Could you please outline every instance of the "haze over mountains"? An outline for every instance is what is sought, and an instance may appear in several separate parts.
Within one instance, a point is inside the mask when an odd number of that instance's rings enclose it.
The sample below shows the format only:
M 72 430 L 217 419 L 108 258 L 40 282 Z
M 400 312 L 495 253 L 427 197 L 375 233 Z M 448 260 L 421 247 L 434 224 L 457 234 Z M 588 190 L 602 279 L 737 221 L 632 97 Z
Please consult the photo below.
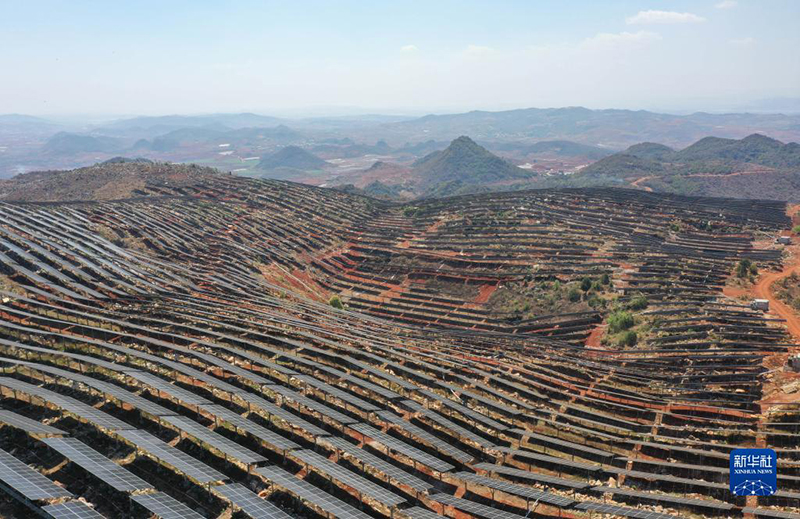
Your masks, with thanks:
M 621 185 L 674 192 L 731 194 L 730 182 L 740 187 L 744 178 L 706 179 L 695 175 L 753 172 L 756 166 L 764 170 L 755 193 L 786 198 L 795 196 L 794 175 L 797 171 L 797 145 L 781 143 L 800 140 L 800 115 L 760 114 L 709 114 L 673 115 L 631 110 L 594 110 L 572 107 L 548 109 L 533 108 L 498 112 L 475 111 L 458 114 L 405 117 L 380 115 L 295 119 L 288 119 L 250 113 L 137 117 L 78 127 L 20 115 L 0 116 L 0 178 L 27 171 L 61 169 L 86 166 L 118 156 L 139 157 L 165 162 L 196 163 L 241 175 L 292 180 L 319 185 L 349 186 L 383 198 L 437 196 L 493 190 L 559 186 Z

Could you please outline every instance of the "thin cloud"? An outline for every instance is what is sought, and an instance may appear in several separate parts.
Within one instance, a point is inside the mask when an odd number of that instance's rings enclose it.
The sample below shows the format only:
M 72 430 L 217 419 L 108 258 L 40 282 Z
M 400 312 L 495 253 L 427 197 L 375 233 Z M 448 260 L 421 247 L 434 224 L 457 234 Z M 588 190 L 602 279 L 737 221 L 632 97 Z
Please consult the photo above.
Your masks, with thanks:
M 600 33 L 583 41 L 583 46 L 588 47 L 616 46 L 637 45 L 657 41 L 661 39 L 660 35 L 653 32 L 641 30 L 636 32 L 606 33 Z
M 730 9 L 735 8 L 738 4 L 739 3 L 735 0 L 724 0 L 714 5 L 718 9 Z
M 411 44 L 409 45 L 405 45 L 400 48 L 400 52 L 405 54 L 409 54 L 413 53 L 418 52 L 419 48 L 415 45 Z
M 729 40 L 729 44 L 739 47 L 750 47 L 756 44 L 756 39 L 752 37 L 743 37 L 741 38 L 737 38 Z
M 692 13 L 685 12 L 683 13 L 670 11 L 650 10 L 638 12 L 636 15 L 626 18 L 626 23 L 630 25 L 635 24 L 680 24 L 704 22 L 705 18 Z
M 494 53 L 494 49 L 490 47 L 471 44 L 466 47 L 464 54 L 470 57 L 481 57 L 490 55 Z

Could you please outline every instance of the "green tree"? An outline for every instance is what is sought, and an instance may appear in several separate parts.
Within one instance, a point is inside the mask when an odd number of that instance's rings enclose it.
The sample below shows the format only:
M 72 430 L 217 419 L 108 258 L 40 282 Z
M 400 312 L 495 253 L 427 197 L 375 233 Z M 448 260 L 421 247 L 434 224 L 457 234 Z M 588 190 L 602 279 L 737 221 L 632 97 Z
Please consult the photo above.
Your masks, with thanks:
M 339 309 L 343 309 L 345 307 L 344 306 L 341 300 L 338 296 L 335 295 L 331 297 L 329 301 L 329 305 L 335 308 Z
M 756 275 L 758 271 L 756 266 L 748 259 L 741 259 L 737 265 L 736 270 L 736 276 L 739 278 L 746 278 L 750 275 Z
M 638 337 L 636 332 L 632 330 L 628 330 L 619 337 L 618 344 L 620 346 L 632 346 L 636 345 L 638 341 Z
M 610 314 L 607 320 L 610 333 L 616 333 L 631 328 L 635 323 L 633 315 L 629 312 L 620 310 L 622 311 L 616 311 Z
M 572 302 L 576 302 L 580 301 L 581 297 L 581 293 L 578 289 L 573 287 L 568 292 L 568 300 Z
M 627 305 L 626 305 L 628 309 L 636 311 L 645 309 L 648 305 L 648 302 L 645 296 L 641 295 L 637 295 L 637 296 L 630 300 Z

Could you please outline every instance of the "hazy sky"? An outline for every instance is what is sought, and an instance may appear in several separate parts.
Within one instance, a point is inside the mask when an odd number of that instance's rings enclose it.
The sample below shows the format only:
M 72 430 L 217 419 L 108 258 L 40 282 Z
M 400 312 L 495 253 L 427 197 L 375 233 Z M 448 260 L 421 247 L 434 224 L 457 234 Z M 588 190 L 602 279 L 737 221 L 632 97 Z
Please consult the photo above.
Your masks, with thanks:
M 150 114 L 255 111 L 280 115 L 305 112 L 347 112 L 349 108 L 394 113 L 582 105 L 592 108 L 634 108 L 680 110 L 736 108 L 761 99 L 800 96 L 800 0 L 620 1 L 598 0 L 576 1 L 558 0 L 482 1 L 457 0 L 393 1 L 144 1 L 24 1 L 0 0 L 0 113 L 61 114 Z

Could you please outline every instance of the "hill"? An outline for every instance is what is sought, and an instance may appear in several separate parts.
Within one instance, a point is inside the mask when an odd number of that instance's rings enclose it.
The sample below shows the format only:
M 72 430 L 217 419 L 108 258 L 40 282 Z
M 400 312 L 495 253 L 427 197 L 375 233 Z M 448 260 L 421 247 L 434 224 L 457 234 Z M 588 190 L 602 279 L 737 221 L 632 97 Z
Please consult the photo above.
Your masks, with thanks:
M 65 132 L 59 132 L 48 139 L 42 147 L 41 152 L 53 155 L 70 155 L 91 152 L 96 152 L 113 153 L 124 148 L 122 141 L 112 137 L 87 135 Z
M 297 146 L 287 146 L 271 154 L 263 157 L 256 167 L 263 170 L 272 170 L 282 168 L 286 168 L 298 170 L 317 170 L 329 165 L 329 163 L 313 154 Z
M 781 170 L 800 168 L 800 146 L 796 143 L 784 144 L 777 140 L 758 134 L 754 134 L 740 140 L 711 137 L 706 137 L 679 151 L 655 143 L 644 143 L 633 146 L 624 151 L 591 164 L 582 171 L 582 175 L 608 175 L 626 178 L 630 176 L 660 176 L 670 174 L 692 174 L 733 172 L 749 165 L 762 166 Z
M 15 178 L 22 202 L 0 203 L 0 396 L 0 459 L 4 468 L 0 516 L 104 517 L 108 519 L 272 517 L 369 519 L 473 516 L 486 518 L 701 517 L 740 510 L 745 500 L 725 490 L 727 451 L 776 437 L 783 454 L 793 453 L 800 408 L 782 403 L 793 398 L 798 376 L 787 363 L 795 346 L 780 321 L 726 296 L 723 291 L 743 258 L 761 270 L 783 269 L 783 249 L 763 242 L 792 225 L 784 203 L 691 197 L 613 189 L 538 190 L 421 200 L 402 204 L 293 183 L 214 174 L 187 165 L 117 163 L 39 176 L 104 186 L 116 185 L 122 168 L 152 196 L 98 202 L 96 191 L 73 192 L 68 202 L 37 203 L 35 176 Z M 768 517 L 791 512 L 794 501 L 783 496 L 752 514 Z
M 656 143 L 647 142 L 634 145 L 625 150 L 624 154 L 634 156 L 642 159 L 655 160 L 663 160 L 671 158 L 674 153 L 673 149 L 667 146 Z
M 630 183 L 637 187 L 671 192 L 712 196 L 734 196 L 791 200 L 800 200 L 799 182 L 795 180 L 800 169 L 800 145 L 793 143 L 785 144 L 775 139 L 759 134 L 754 134 L 739 140 L 714 137 L 706 137 L 687 147 L 677 151 L 659 144 L 644 143 L 633 146 L 622 152 L 600 160 L 586 167 L 570 181 L 574 186 L 589 180 L 602 181 L 617 185 L 622 181 Z
M 429 195 L 434 194 L 440 195 L 460 193 L 472 189 L 479 189 L 486 185 L 509 180 L 524 179 L 530 176 L 528 172 L 493 154 L 465 135 L 453 140 L 446 150 L 436 151 L 412 163 L 413 173 L 418 180 L 422 192 Z
M 22 174 L 8 180 L 0 180 L 0 200 L 7 201 L 67 202 L 74 201 L 102 201 L 161 195 L 164 188 L 171 193 L 182 186 L 193 185 L 224 175 L 216 170 L 195 165 L 157 163 L 144 159 L 130 159 L 119 157 L 88 167 L 63 171 L 41 171 Z

